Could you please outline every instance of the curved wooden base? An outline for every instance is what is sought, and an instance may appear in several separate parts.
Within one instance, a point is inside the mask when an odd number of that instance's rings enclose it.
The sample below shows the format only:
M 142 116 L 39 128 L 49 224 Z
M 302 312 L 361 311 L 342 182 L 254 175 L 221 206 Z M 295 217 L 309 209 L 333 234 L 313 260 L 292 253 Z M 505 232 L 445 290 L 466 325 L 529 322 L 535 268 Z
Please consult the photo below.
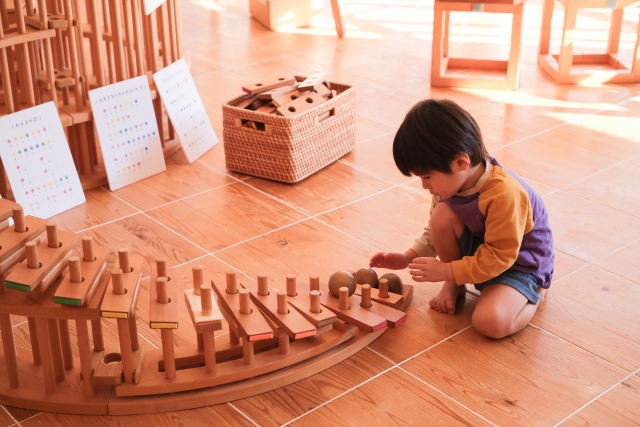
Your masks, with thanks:
M 368 333 L 358 330 L 347 338 L 326 351 L 318 352 L 304 360 L 288 360 L 286 364 L 278 362 L 277 358 L 273 358 L 273 371 L 266 373 L 254 371 L 255 377 L 246 376 L 234 382 L 219 385 L 205 384 L 207 380 L 200 380 L 193 383 L 193 387 L 185 388 L 185 382 L 176 382 L 166 390 L 187 390 L 164 394 L 152 394 L 141 396 L 121 396 L 123 390 L 136 390 L 136 385 L 123 384 L 117 387 L 95 387 L 95 395 L 88 397 L 84 395 L 82 385 L 76 382 L 80 364 L 77 359 L 73 369 L 65 372 L 65 380 L 57 383 L 56 392 L 52 394 L 45 393 L 41 366 L 34 366 L 31 362 L 31 350 L 18 348 L 18 368 L 21 384 L 20 388 L 11 388 L 6 375 L 0 375 L 0 403 L 34 410 L 75 414 L 131 415 L 182 410 L 212 405 L 244 398 L 276 389 L 301 380 L 320 372 L 336 364 L 358 352 L 375 340 L 387 330 L 387 327 L 372 333 Z M 143 374 L 154 376 L 161 365 L 152 372 L 152 365 L 158 365 L 158 358 L 149 353 Z M 405 311 L 413 296 L 413 287 L 405 284 L 403 305 L 398 308 Z M 0 353 L 0 372 L 6 372 L 5 359 Z M 175 349 L 186 354 L 193 353 L 191 346 Z M 253 372 L 256 368 L 247 367 L 245 372 Z M 178 378 L 183 374 L 189 374 L 184 371 L 178 371 Z M 329 341 L 332 331 L 326 337 L 325 341 Z M 257 353 L 256 360 L 261 356 Z M 189 369 L 195 371 L 201 368 Z

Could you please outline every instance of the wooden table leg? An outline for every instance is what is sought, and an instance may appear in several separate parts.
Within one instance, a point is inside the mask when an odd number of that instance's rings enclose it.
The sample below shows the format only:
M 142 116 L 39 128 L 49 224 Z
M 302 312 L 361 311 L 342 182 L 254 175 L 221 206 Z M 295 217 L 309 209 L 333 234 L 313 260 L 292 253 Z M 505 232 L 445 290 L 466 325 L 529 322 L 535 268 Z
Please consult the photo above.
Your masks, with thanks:
M 81 369 L 83 380 L 83 388 L 85 396 L 92 396 L 94 393 L 93 383 L 92 379 L 93 371 L 91 363 L 91 350 L 87 320 L 76 320 L 76 325 L 80 357 Z
M 11 314 L 0 314 L 0 329 L 2 336 L 3 346 L 8 380 L 9 378 L 9 383 L 12 388 L 17 388 L 20 386 L 17 366 L 17 360 L 14 336 L 11 321 Z
M 52 394 L 56 392 L 56 379 L 55 375 L 50 343 L 48 323 L 47 319 L 37 317 L 35 321 L 37 337 L 42 365 L 42 370 L 44 379 L 45 393 Z

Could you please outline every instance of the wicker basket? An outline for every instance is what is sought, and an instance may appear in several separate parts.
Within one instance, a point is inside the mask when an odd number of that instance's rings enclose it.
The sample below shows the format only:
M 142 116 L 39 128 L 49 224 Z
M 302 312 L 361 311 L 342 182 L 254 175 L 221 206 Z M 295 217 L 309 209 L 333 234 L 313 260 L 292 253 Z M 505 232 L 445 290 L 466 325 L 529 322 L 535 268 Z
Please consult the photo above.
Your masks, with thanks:
M 288 183 L 298 182 L 340 158 L 355 147 L 355 87 L 331 82 L 331 89 L 336 90 L 337 96 L 305 112 L 290 118 L 235 107 L 248 98 L 247 94 L 234 98 L 223 105 L 223 135 L 227 169 L 242 173 Z M 264 123 L 263 131 L 243 126 L 248 121 Z M 332 114 L 323 119 L 318 118 L 328 111 Z M 304 77 L 296 76 L 296 81 L 304 81 Z

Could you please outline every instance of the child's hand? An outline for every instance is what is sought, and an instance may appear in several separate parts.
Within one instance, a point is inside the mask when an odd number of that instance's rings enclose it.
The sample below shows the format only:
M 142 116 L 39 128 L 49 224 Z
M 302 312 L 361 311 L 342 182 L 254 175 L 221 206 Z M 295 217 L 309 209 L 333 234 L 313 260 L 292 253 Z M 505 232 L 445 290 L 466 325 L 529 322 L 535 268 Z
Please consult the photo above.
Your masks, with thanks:
M 418 282 L 436 282 L 448 280 L 455 280 L 450 263 L 444 263 L 434 258 L 424 257 L 419 257 L 414 259 L 408 266 L 413 279 Z
M 370 267 L 377 267 L 397 270 L 406 268 L 408 266 L 409 262 L 405 254 L 401 253 L 384 252 L 380 252 L 373 255 L 370 261 Z

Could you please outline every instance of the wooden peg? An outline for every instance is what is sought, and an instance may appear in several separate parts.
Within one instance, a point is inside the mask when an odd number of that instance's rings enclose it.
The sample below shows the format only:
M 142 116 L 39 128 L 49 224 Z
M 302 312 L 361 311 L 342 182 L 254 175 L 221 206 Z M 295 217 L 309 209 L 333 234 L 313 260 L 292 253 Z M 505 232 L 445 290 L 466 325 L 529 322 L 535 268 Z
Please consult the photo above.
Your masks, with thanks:
M 243 91 L 251 95 L 256 95 L 260 93 L 268 91 L 283 86 L 296 84 L 296 80 L 291 76 L 285 76 L 253 84 L 246 85 L 242 87 Z
M 169 303 L 167 288 L 167 277 L 157 277 L 156 281 L 157 301 L 158 303 L 165 304 Z
M 296 280 L 296 276 L 294 275 L 287 275 L 286 280 L 286 292 L 288 296 L 294 297 L 297 295 Z
M 320 301 L 320 294 L 319 290 L 312 290 L 310 293 L 310 312 L 315 313 L 319 313 L 321 312 Z
M 25 246 L 26 251 L 27 263 L 28 268 L 35 269 L 40 268 L 40 263 L 38 253 L 37 244 L 32 241 L 26 243 Z
M 122 270 L 120 269 L 113 269 L 111 275 L 112 284 L 113 292 L 114 294 L 121 295 L 125 294 L 125 290 L 122 275 Z
M 68 261 L 69 263 L 70 281 L 74 283 L 80 283 L 83 281 L 80 261 L 79 257 L 75 256 L 71 256 Z
M 83 256 L 83 260 L 86 262 L 91 262 L 95 261 L 96 258 L 94 253 L 93 242 L 93 238 L 90 236 L 84 236 L 82 239 Z
M 238 293 L 237 285 L 236 280 L 236 273 L 231 270 L 226 272 L 226 293 L 230 294 L 234 294 Z
M 213 304 L 212 297 L 212 289 L 210 285 L 202 285 L 200 290 L 202 313 L 205 317 L 212 313 Z
M 242 289 L 240 290 L 239 291 L 239 295 L 240 309 L 239 307 L 240 314 L 251 314 L 252 311 L 250 307 L 250 292 L 246 289 Z
M 324 76 L 326 75 L 326 72 L 320 72 L 322 73 L 317 73 L 309 75 L 305 80 L 298 85 L 298 90 L 301 92 L 315 90 L 322 84 Z
M 53 222 L 47 222 L 46 225 L 46 231 L 47 235 L 48 247 L 53 248 L 58 248 L 60 245 L 57 228 L 57 224 Z
M 25 220 L 24 211 L 22 206 L 18 205 L 12 208 L 14 225 L 14 231 L 21 233 L 28 231 L 25 224 Z
M 263 273 L 258 275 L 258 295 L 262 296 L 266 296 L 269 295 L 268 285 L 267 274 Z
M 163 257 L 162 258 L 158 258 L 156 261 L 157 269 L 157 276 L 158 278 L 162 277 L 166 278 L 168 277 L 167 268 L 167 259 Z
M 342 287 L 340 288 L 339 289 L 339 309 L 344 310 L 348 310 L 349 308 L 349 300 L 348 302 L 349 295 L 349 291 L 347 287 Z
M 288 314 L 287 299 L 287 294 L 286 292 L 282 290 L 278 290 L 277 295 L 277 312 L 280 314 Z
M 309 281 L 310 279 L 310 291 L 319 291 L 320 284 L 319 280 L 319 276 L 310 276 Z
M 118 259 L 120 268 L 124 274 L 132 271 L 129 258 L 129 250 L 125 248 L 120 248 L 118 251 Z
M 384 278 L 379 280 L 379 289 L 378 296 L 381 298 L 389 298 L 388 289 L 388 280 Z
M 370 308 L 372 304 L 371 303 L 371 286 L 368 284 L 363 284 L 361 290 L 361 307 L 366 308 Z
M 204 283 L 204 269 L 201 265 L 197 265 L 192 268 L 193 280 L 193 284 L 194 294 L 197 295 L 201 295 L 201 290 L 200 292 L 201 287 Z

